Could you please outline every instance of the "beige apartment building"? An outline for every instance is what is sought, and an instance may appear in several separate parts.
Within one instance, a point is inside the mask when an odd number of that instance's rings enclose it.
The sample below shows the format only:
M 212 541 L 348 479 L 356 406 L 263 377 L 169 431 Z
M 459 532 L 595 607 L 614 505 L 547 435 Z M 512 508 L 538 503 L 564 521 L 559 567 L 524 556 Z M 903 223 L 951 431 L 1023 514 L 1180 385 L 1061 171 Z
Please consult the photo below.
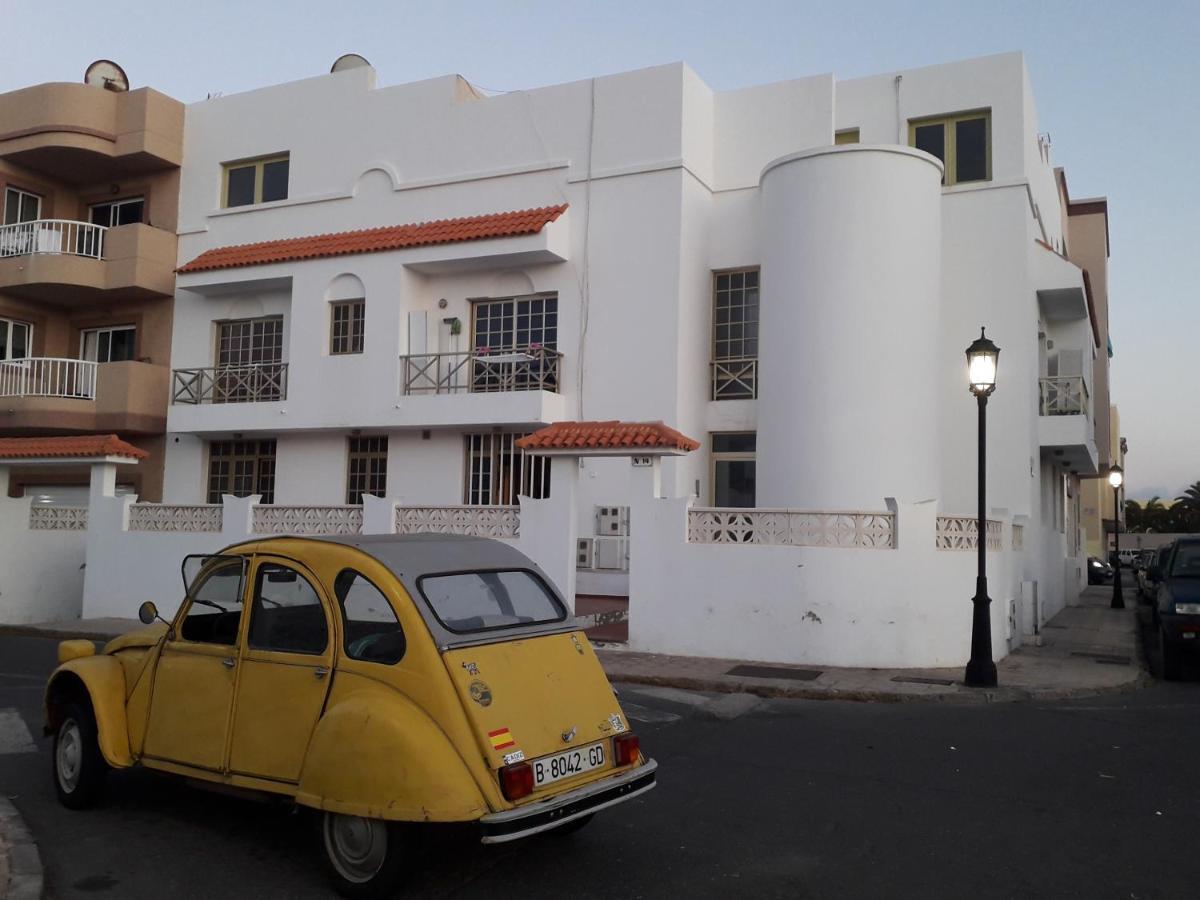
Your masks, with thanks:
M 0 436 L 81 435 L 113 432 L 148 451 L 151 456 L 123 479 L 145 499 L 161 499 L 176 256 L 179 173 L 182 160 L 184 106 L 148 87 L 130 91 L 119 67 L 109 63 L 89 68 L 89 83 L 49 83 L 0 94 L 0 196 L 4 205 L 0 230 Z M 86 484 L 86 471 L 45 465 L 12 471 L 10 495 L 40 487 L 49 497 L 69 486 Z

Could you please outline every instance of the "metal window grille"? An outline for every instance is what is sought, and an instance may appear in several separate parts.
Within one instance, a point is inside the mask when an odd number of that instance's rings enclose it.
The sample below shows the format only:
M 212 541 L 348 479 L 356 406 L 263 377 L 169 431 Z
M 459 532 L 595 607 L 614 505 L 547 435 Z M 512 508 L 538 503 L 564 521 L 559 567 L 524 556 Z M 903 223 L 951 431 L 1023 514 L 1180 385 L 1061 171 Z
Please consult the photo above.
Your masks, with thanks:
M 465 434 L 466 464 L 464 491 L 464 502 L 469 505 L 517 505 L 519 495 L 542 500 L 550 495 L 550 459 L 526 453 L 514 445 L 520 434 Z
M 330 354 L 335 355 L 364 353 L 365 300 L 358 300 L 342 301 L 331 304 L 331 335 Z
M 759 306 L 759 272 L 756 268 L 736 271 L 715 273 L 713 284 L 712 381 L 711 397 L 715 400 L 753 398 L 757 396 L 757 373 Z
M 221 503 L 222 495 L 227 494 L 240 497 L 260 494 L 262 504 L 273 504 L 276 461 L 276 440 L 263 440 L 258 441 L 212 441 L 209 446 L 209 467 L 207 503 L 214 504 Z
M 386 496 L 388 441 L 386 436 L 349 438 L 349 448 L 346 503 L 350 505 L 362 505 L 364 493 L 380 497 Z

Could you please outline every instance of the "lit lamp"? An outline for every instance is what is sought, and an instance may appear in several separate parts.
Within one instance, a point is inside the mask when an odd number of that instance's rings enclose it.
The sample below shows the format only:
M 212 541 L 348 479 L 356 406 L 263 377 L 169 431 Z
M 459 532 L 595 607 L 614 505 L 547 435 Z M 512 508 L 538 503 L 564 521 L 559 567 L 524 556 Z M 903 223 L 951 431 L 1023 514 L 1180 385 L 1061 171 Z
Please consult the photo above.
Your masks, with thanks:
M 1110 605 L 1112 609 L 1125 609 L 1121 579 L 1121 562 L 1119 553 L 1120 517 L 1119 492 L 1123 482 L 1123 469 L 1115 463 L 1110 469 L 1108 479 L 1114 491 L 1114 577 L 1112 599 Z
M 992 656 L 990 609 L 991 600 L 987 593 L 986 570 L 986 541 L 987 531 L 985 493 L 986 469 L 986 406 L 988 396 L 994 391 L 1000 350 L 985 334 L 981 327 L 981 335 L 966 350 L 970 391 L 976 396 L 978 407 L 978 508 L 977 541 L 978 563 L 975 595 L 973 599 L 971 654 L 965 673 L 965 685 L 975 687 L 995 687 L 997 683 L 997 671 Z

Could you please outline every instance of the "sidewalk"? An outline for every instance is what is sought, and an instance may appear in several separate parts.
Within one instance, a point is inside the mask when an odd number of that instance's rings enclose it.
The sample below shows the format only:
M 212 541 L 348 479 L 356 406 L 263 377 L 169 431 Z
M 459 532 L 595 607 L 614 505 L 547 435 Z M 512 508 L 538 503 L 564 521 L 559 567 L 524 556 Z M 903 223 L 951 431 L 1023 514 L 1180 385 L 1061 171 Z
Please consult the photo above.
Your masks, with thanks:
M 783 665 L 740 660 L 669 656 L 634 652 L 602 644 L 597 653 L 611 680 L 721 693 L 748 693 L 760 696 L 888 702 L 925 701 L 956 702 L 998 702 L 1029 699 L 1055 699 L 1137 689 L 1150 681 L 1141 655 L 1136 618 L 1136 597 L 1132 587 L 1126 588 L 1126 610 L 1110 610 L 1111 587 L 1088 587 L 1075 604 L 1064 609 L 1043 627 L 1043 647 L 1033 646 L 1032 639 L 998 663 L 998 689 L 970 689 L 961 684 L 963 669 L 861 669 Z M 0 633 L 103 640 L 142 626 L 134 619 L 91 619 L 23 626 L 0 626 Z M 740 666 L 742 674 L 730 674 Z

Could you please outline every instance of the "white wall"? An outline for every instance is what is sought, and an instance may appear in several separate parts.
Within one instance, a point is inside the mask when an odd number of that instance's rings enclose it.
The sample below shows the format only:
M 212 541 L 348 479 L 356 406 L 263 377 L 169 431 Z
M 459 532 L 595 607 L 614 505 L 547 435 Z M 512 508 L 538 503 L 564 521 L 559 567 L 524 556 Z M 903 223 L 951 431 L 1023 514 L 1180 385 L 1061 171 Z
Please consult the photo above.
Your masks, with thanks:
M 83 583 L 83 568 L 85 557 L 85 531 L 33 530 L 29 527 L 31 497 L 11 498 L 7 497 L 7 474 L 0 475 L 0 624 L 26 624 L 59 621 L 79 617 Z

